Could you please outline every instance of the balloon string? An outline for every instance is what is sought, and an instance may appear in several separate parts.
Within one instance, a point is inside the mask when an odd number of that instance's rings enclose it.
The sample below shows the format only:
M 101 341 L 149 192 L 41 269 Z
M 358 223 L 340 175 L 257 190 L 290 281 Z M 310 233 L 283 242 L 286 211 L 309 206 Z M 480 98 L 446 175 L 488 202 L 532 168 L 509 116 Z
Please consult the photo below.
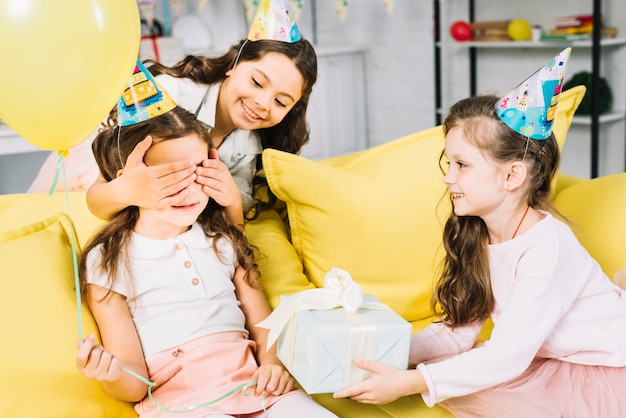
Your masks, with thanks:
M 81 340 L 83 340 L 83 329 L 82 306 L 78 268 L 77 246 L 75 229 L 71 212 L 66 171 L 65 160 L 69 150 L 62 150 L 58 152 L 58 158 L 56 166 L 54 179 L 48 195 L 52 195 L 56 187 L 56 185 L 60 172 L 63 176 L 64 191 L 67 210 L 70 221 L 71 229 L 70 233 L 71 241 L 72 257 L 74 273 L 74 284 L 76 297 L 77 321 L 78 334 Z
M 64 150 L 59 150 L 58 153 L 59 159 L 58 157 L 55 170 L 55 174 L 50 188 L 48 194 L 51 195 L 54 193 L 58 180 L 59 174 L 62 170 L 65 174 L 65 169 L 64 160 L 67 156 L 69 151 L 66 149 Z M 65 189 L 67 189 L 67 182 L 65 182 Z
M 256 386 L 257 382 L 253 381 L 248 383 L 243 383 L 221 396 L 211 401 L 176 409 L 169 409 L 159 404 L 154 398 L 152 392 L 152 388 L 157 384 L 149 380 L 131 370 L 122 367 L 121 370 L 136 378 L 147 385 L 148 385 L 148 396 L 154 406 L 162 412 L 171 413 L 179 413 L 191 411 L 200 408 L 212 405 L 233 395 L 240 392 L 245 396 L 250 396 L 250 394 L 245 391 L 251 387 Z M 265 417 L 267 417 L 267 408 L 265 400 L 265 394 L 261 394 L 261 402 Z

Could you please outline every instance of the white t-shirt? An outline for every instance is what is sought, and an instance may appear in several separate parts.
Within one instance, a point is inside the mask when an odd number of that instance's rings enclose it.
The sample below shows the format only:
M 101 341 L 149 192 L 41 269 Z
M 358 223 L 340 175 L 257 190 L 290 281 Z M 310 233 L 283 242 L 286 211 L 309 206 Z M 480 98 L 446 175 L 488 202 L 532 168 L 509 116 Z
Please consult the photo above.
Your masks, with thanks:
M 490 339 L 483 346 L 472 348 L 483 324 L 474 324 L 452 330 L 440 324 L 434 324 L 414 336 L 414 342 L 419 348 L 422 363 L 453 354 L 442 361 L 418 364 L 429 390 L 422 395 L 427 405 L 431 406 L 447 398 L 461 396 L 509 381 L 523 372 L 535 357 L 550 358 L 581 364 L 626 367 L 626 293 L 610 281 L 598 264 L 581 245 L 567 225 L 544 212 L 546 216 L 529 230 L 513 239 L 499 244 L 489 245 L 491 280 L 495 303 L 491 316 L 494 326 Z
M 252 180 L 256 171 L 256 159 L 262 152 L 262 147 L 260 139 L 254 131 L 236 129 L 226 137 L 218 149 L 219 158 L 228 168 L 241 193 L 244 214 L 251 208 L 253 202 L 252 195 Z M 211 130 L 215 124 L 215 115 L 221 83 L 209 85 L 197 83 L 187 78 L 176 78 L 162 73 L 155 78 L 164 90 L 172 97 L 177 104 L 193 113 L 198 111 L 197 118 Z
M 235 288 L 232 280 L 237 263 L 233 247 L 226 238 L 218 240 L 218 248 L 221 254 L 221 261 L 213 249 L 213 239 L 206 236 L 199 224 L 194 224 L 190 230 L 174 238 L 162 240 L 147 238 L 134 233 L 130 245 L 129 258 L 134 282 L 134 286 L 122 270 L 112 290 L 126 297 L 142 346 L 146 361 L 162 351 L 209 334 L 228 331 L 246 331 L 245 318 L 235 294 Z M 108 288 L 107 277 L 94 267 L 101 257 L 101 247 L 97 247 L 88 254 L 88 282 Z

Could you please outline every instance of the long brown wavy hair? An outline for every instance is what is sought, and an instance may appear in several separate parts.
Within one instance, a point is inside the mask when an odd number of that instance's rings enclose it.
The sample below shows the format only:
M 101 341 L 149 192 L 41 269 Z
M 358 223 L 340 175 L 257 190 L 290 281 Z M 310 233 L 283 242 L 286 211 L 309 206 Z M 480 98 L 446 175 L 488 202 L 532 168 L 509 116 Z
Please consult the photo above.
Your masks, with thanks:
M 139 142 L 151 135 L 154 143 L 196 134 L 211 146 L 210 136 L 203 124 L 199 122 L 193 114 L 178 106 L 172 110 L 143 122 L 129 126 L 105 128 L 97 136 L 92 145 L 93 153 L 101 173 L 108 182 L 116 177 L 123 168 L 128 156 Z M 127 256 L 133 229 L 139 217 L 139 210 L 137 206 L 131 206 L 122 210 L 99 229 L 86 245 L 81 255 L 79 265 L 79 275 L 82 295 L 86 299 L 87 257 L 90 251 L 101 245 L 102 252 L 101 263 L 98 267 L 110 279 L 106 286 L 110 290 L 122 272 L 132 279 Z M 211 199 L 197 220 L 206 235 L 214 237 L 213 247 L 218 255 L 217 242 L 221 239 L 228 239 L 234 247 L 238 262 L 246 271 L 246 282 L 253 286 L 257 286 L 259 275 L 258 268 L 254 261 L 254 254 L 243 233 L 229 221 L 224 208 Z
M 558 168 L 560 156 L 558 145 L 553 134 L 546 140 L 529 139 L 506 126 L 495 113 L 495 106 L 500 97 L 492 95 L 480 95 L 461 100 L 451 107 L 442 125 L 446 134 L 453 128 L 461 128 L 465 139 L 490 158 L 498 162 L 524 161 L 528 168 L 528 175 L 525 199 L 527 204 L 533 208 L 556 212 L 551 202 L 551 182 Z M 431 303 L 434 310 L 442 309 L 441 319 L 447 326 L 456 327 L 487 319 L 494 308 L 494 300 L 491 286 L 488 253 L 488 236 L 486 224 L 479 216 L 457 216 L 452 210 L 444 226 L 443 241 L 445 252 L 441 273 L 436 286 L 434 298 Z
M 301 98 L 286 115 L 281 122 L 272 127 L 256 130 L 261 140 L 263 149 L 269 148 L 276 149 L 294 154 L 298 154 L 309 139 L 309 129 L 306 117 L 307 108 L 312 90 L 317 78 L 317 58 L 314 48 L 306 39 L 302 38 L 298 41 L 291 43 L 274 40 L 263 40 L 253 41 L 242 40 L 238 43 L 231 46 L 223 55 L 216 57 L 189 55 L 171 67 L 152 61 L 146 61 L 151 65 L 147 68 L 154 76 L 165 74 L 180 78 L 188 78 L 199 83 L 210 84 L 222 81 L 226 78 L 226 72 L 232 69 L 236 62 L 259 60 L 267 53 L 274 52 L 282 54 L 292 60 L 301 74 L 304 81 Z M 255 214 L 274 205 L 276 198 L 268 189 L 268 201 L 263 202 L 256 200 L 255 205 Z M 257 175 L 254 180 L 255 185 L 266 185 L 265 178 Z M 257 158 L 257 169 L 262 169 L 262 158 Z

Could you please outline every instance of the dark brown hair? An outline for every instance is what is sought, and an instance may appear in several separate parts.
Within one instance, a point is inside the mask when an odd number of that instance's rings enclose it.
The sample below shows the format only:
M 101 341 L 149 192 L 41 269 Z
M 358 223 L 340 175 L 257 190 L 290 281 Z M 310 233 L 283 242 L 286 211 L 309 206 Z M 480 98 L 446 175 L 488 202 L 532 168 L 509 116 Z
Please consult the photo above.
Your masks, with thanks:
M 464 138 L 490 158 L 499 162 L 524 161 L 528 168 L 528 176 L 525 198 L 528 205 L 536 209 L 554 211 L 551 201 L 551 182 L 558 168 L 560 155 L 558 145 L 552 133 L 546 140 L 530 139 L 516 132 L 503 123 L 495 113 L 495 106 L 499 98 L 493 95 L 480 95 L 461 100 L 452 106 L 444 121 L 444 130 L 446 134 L 453 128 L 461 128 Z M 457 216 L 452 210 L 444 227 L 443 240 L 444 248 L 446 253 L 432 303 L 434 309 L 439 306 L 443 312 L 441 318 L 444 323 L 453 327 L 484 320 L 492 313 L 494 302 L 490 279 L 487 226 L 479 216 Z

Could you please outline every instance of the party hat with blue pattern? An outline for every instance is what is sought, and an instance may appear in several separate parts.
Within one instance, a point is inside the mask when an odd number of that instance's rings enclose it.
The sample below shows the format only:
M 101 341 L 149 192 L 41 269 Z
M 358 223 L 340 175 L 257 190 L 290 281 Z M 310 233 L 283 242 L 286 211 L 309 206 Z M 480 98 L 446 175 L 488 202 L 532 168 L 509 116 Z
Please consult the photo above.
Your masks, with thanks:
M 568 47 L 555 56 L 552 60 L 513 90 L 498 101 L 496 105 L 496 113 L 505 124 L 515 131 L 531 139 L 544 140 L 550 137 L 565 73 L 572 48 Z
M 167 92 L 163 90 L 151 73 L 147 70 L 141 61 L 137 60 L 136 66 L 128 82 L 128 86 L 124 91 L 118 102 L 118 126 L 127 126 L 139 123 L 150 119 L 172 110 L 177 105 Z
M 301 40 L 301 35 L 296 22 L 295 16 L 292 11 L 288 0 L 261 0 L 258 7 L 255 17 L 252 21 L 250 30 L 248 36 L 248 40 L 252 41 L 263 40 L 277 40 L 291 43 Z

